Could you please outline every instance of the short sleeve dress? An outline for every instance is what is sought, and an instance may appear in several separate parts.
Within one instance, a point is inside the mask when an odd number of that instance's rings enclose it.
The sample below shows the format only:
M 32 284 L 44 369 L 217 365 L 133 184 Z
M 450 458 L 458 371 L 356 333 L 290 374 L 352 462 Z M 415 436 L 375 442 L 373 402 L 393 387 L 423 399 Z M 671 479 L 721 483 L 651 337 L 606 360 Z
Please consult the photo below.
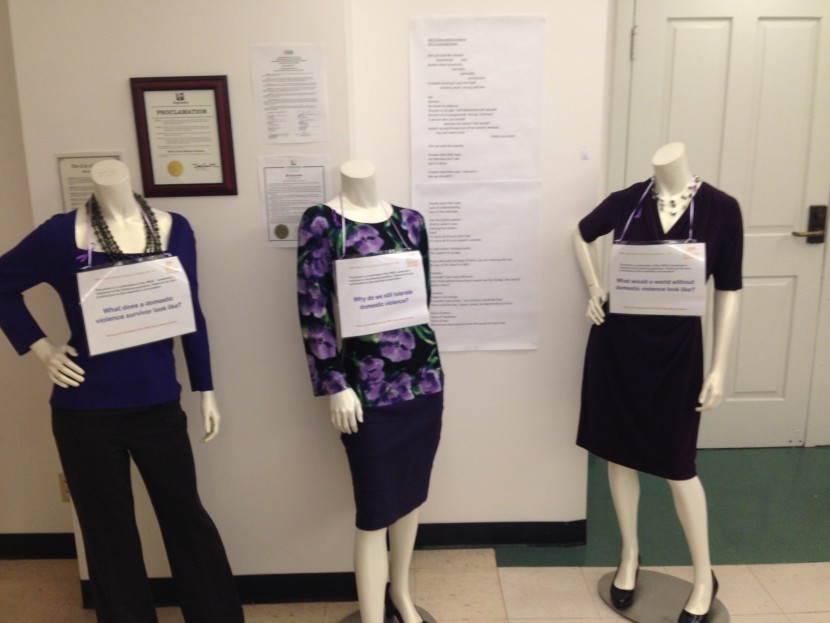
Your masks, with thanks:
M 431 472 L 440 437 L 443 406 L 443 374 L 434 330 L 427 324 L 343 339 L 339 346 L 336 337 L 334 267 L 336 258 L 368 256 L 397 251 L 418 250 L 422 254 L 429 289 L 428 239 L 424 219 L 417 211 L 393 206 L 389 219 L 381 223 L 359 223 L 344 219 L 326 204 L 307 208 L 302 217 L 298 231 L 297 285 L 300 322 L 313 391 L 316 396 L 330 395 L 352 387 L 363 405 L 364 420 L 357 433 L 340 435 L 350 463 L 356 506 L 356 526 L 363 530 L 376 530 L 390 525 L 419 506 L 426 500 Z
M 640 471 L 673 480 L 686 480 L 696 476 L 695 458 L 700 415 L 695 409 L 703 381 L 703 349 L 701 321 L 700 317 L 609 314 L 607 305 L 605 323 L 591 327 L 585 358 L 577 444 L 603 459 Z M 693 239 L 706 244 L 706 277 L 713 276 L 715 289 L 739 290 L 742 286 L 743 226 L 739 207 L 736 199 L 703 182 L 694 199 L 694 216 L 689 208 L 668 232 L 663 232 L 655 201 L 650 195 L 643 197 L 649 182 L 644 181 L 612 194 L 579 223 L 580 232 L 586 243 L 612 231 L 617 239 L 631 216 L 625 241 L 687 240 L 691 228 Z

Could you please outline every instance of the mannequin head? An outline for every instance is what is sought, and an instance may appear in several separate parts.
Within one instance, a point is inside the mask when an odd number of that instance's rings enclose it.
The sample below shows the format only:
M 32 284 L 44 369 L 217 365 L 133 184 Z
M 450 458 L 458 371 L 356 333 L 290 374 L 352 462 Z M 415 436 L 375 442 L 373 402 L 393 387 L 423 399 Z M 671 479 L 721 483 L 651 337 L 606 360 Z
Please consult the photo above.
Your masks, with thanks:
M 122 162 L 118 160 L 103 160 L 94 164 L 91 169 L 91 178 L 93 183 L 95 199 L 104 213 L 112 215 L 117 213 L 127 215 L 139 212 L 139 206 L 134 197 L 128 167 Z
M 92 180 L 96 186 L 111 186 L 125 183 L 129 183 L 130 179 L 128 167 L 122 162 L 117 160 L 103 160 L 94 164 L 91 169 L 91 176 Z
M 676 161 L 681 158 L 685 157 L 686 149 L 684 143 L 680 142 L 672 142 L 660 147 L 655 153 L 652 159 L 652 166 L 657 167 L 664 166 Z
M 353 179 L 366 179 L 374 176 L 376 171 L 375 167 L 369 160 L 363 160 L 357 159 L 347 161 L 341 165 L 340 170 L 341 176 Z
M 354 220 L 365 222 L 379 222 L 387 218 L 386 212 L 378 196 L 376 182 L 376 168 L 369 160 L 348 160 L 340 166 L 341 180 L 342 204 Z
M 655 176 L 655 184 L 658 192 L 663 195 L 670 196 L 683 192 L 689 183 L 692 176 L 688 163 L 685 145 L 680 142 L 672 142 L 663 146 L 656 151 L 652 159 Z

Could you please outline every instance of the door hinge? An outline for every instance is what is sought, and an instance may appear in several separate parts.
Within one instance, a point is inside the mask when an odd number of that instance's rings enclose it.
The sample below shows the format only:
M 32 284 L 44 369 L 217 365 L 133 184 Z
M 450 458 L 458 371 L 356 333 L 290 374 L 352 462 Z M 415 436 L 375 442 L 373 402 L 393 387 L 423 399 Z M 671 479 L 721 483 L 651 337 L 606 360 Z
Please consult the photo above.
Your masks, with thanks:
M 636 24 L 631 27 L 630 33 L 630 50 L 629 55 L 630 61 L 635 60 L 635 42 L 637 26 Z

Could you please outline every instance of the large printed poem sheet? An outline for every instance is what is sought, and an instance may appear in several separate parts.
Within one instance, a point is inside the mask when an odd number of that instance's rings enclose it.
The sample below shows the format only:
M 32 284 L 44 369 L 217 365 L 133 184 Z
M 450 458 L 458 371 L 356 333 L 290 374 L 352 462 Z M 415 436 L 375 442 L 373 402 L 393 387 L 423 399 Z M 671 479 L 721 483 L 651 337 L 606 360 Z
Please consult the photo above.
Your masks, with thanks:
M 536 349 L 538 342 L 538 238 L 541 197 L 540 151 L 545 40 L 545 20 L 539 16 L 514 17 L 420 18 L 410 22 L 413 206 L 426 217 L 429 230 L 432 283 L 431 323 L 439 334 L 442 350 Z

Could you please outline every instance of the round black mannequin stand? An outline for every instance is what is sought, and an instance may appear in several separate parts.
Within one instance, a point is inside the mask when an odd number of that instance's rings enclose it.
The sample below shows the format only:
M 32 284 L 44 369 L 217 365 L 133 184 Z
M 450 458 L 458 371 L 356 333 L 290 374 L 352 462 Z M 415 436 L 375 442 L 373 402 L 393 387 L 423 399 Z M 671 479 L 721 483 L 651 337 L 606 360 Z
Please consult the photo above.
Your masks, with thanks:
M 424 623 L 437 623 L 434 617 L 429 613 L 416 605 L 416 608 Z M 341 620 L 341 623 L 361 623 L 360 613 L 358 611 Z M 384 623 L 398 623 L 396 616 L 388 616 L 384 618 Z
M 615 575 L 615 571 L 602 576 L 598 583 L 598 590 L 601 597 L 615 612 L 636 623 L 676 623 L 692 589 L 692 584 L 675 577 L 653 571 L 641 570 L 637 580 L 635 597 L 630 606 L 624 610 L 619 610 L 611 603 L 610 588 Z M 711 609 L 708 623 L 729 623 L 730 619 L 728 609 L 716 598 Z

